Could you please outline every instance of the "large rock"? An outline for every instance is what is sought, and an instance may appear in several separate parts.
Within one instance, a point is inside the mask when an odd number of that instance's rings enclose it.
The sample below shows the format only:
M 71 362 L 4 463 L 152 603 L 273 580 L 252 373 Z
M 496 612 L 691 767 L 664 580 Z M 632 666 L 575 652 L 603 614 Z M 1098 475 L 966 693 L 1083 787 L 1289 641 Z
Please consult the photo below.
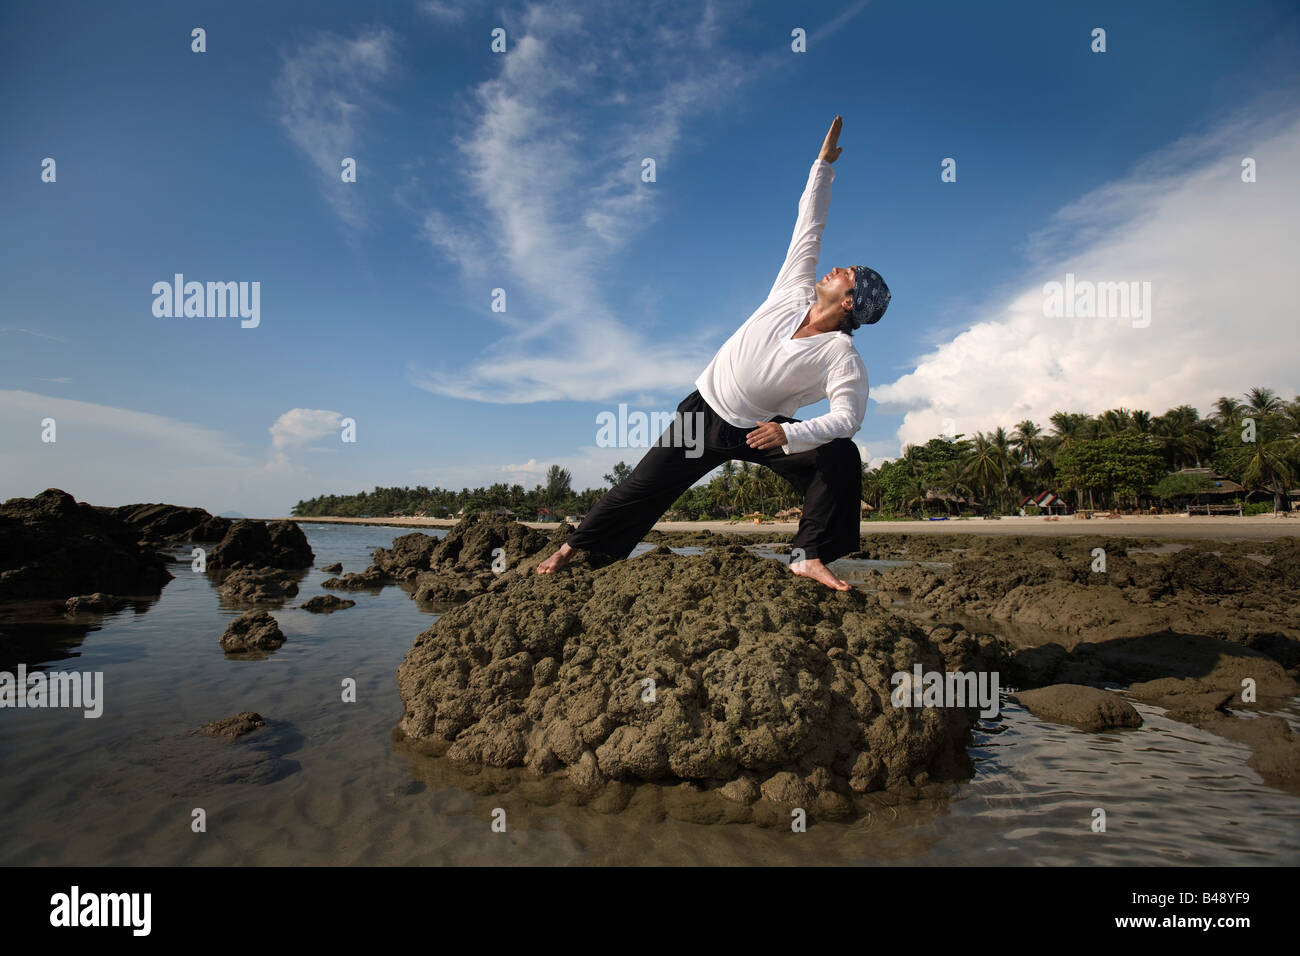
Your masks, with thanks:
M 50 488 L 32 499 L 13 498 L 0 505 L 0 600 L 43 598 L 63 598 L 100 592 L 118 595 L 154 595 L 172 578 L 163 556 L 140 546 L 137 528 L 88 504 L 77 502 L 69 493 Z
M 235 522 L 227 533 L 207 556 L 207 567 L 214 569 L 228 569 L 244 567 L 265 567 L 287 569 L 309 568 L 314 563 L 314 555 L 304 534 L 295 522 L 283 520 L 269 523 L 244 519 Z
M 162 542 L 191 541 L 220 541 L 228 531 L 231 525 L 230 519 L 213 516 L 204 509 L 157 503 L 140 503 L 109 509 L 114 516 L 138 528 L 143 539 Z
M 889 613 L 861 592 L 834 592 L 735 546 L 696 556 L 676 556 L 666 548 L 598 568 L 581 556 L 557 575 L 521 575 L 445 614 L 417 640 L 397 672 L 405 711 L 398 733 L 457 763 L 528 768 L 534 774 L 564 773 L 578 791 L 649 781 L 722 789 L 730 806 L 749 801 L 776 807 L 798 802 L 812 817 L 844 816 L 868 792 L 963 776 L 970 771 L 965 750 L 974 711 L 892 706 L 890 677 L 920 663 L 927 672 L 946 669 L 942 651 L 920 629 Z

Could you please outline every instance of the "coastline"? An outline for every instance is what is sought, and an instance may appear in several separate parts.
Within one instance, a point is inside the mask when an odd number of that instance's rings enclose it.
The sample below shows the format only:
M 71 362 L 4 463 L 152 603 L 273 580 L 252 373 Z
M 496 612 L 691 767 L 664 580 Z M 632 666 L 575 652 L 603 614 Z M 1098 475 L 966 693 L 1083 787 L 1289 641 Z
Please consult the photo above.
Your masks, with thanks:
M 1175 539 L 1268 541 L 1300 534 L 1300 520 L 1267 515 L 1244 517 L 1231 515 L 1210 517 L 1177 515 L 1082 519 L 1066 517 L 1051 522 L 1041 517 L 1007 517 L 994 521 L 979 519 L 868 521 L 860 522 L 860 534 L 949 534 L 1050 536 L 1116 534 L 1131 536 Z M 799 525 L 793 521 L 752 522 L 716 520 L 712 521 L 660 521 L 652 529 L 664 532 L 703 531 L 749 534 L 794 533 Z M 289 517 L 256 520 L 286 520 L 298 523 L 353 524 L 412 528 L 452 528 L 460 519 L 403 517 L 387 518 L 314 517 Z M 543 531 L 556 528 L 559 522 L 520 522 L 528 527 Z

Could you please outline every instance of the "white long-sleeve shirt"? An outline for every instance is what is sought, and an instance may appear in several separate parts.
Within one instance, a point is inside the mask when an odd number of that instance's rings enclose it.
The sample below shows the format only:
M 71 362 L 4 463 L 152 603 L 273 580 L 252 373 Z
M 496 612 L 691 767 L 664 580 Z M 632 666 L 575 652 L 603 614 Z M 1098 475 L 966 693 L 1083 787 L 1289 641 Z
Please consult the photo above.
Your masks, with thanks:
M 791 338 L 815 301 L 816 266 L 828 212 L 833 171 L 829 162 L 815 160 L 799 203 L 796 223 L 786 258 L 766 299 L 723 345 L 694 383 L 705 401 L 732 426 L 748 429 L 775 416 L 791 417 L 800 408 L 829 398 L 830 412 L 809 420 L 781 425 L 789 441 L 781 447 L 786 454 L 810 450 L 836 438 L 852 436 L 860 429 L 868 399 L 867 370 L 849 335 L 842 332 L 826 332 L 795 339 Z

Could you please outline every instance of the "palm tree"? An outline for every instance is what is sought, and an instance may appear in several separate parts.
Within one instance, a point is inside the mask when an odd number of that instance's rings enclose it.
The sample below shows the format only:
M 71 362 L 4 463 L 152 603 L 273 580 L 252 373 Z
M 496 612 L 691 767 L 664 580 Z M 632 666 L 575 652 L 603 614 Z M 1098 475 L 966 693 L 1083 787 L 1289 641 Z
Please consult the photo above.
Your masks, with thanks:
M 1041 428 L 1031 420 L 1024 420 L 1015 426 L 1016 430 L 1011 437 L 1017 451 L 1031 469 L 1036 469 L 1043 455 L 1042 434 Z
M 1156 446 L 1164 457 L 1169 470 L 1174 471 L 1193 464 L 1200 468 L 1202 459 L 1212 456 L 1214 445 L 1213 425 L 1200 419 L 1198 410 L 1188 405 L 1181 405 L 1151 420 L 1151 434 L 1155 439 Z
M 1245 395 L 1246 400 L 1244 409 L 1252 412 L 1261 417 L 1271 414 L 1281 412 L 1285 406 L 1284 402 L 1272 389 L 1264 387 L 1252 387 Z
M 1017 465 L 1012 448 L 1012 440 L 1003 427 L 998 426 L 989 438 L 990 442 L 995 448 L 1000 459 L 1000 468 L 1002 475 L 1003 492 L 1005 491 L 1004 508 L 1011 497 L 1010 475 Z
M 1274 497 L 1274 513 L 1285 510 L 1287 489 L 1296 476 L 1296 469 L 1293 463 L 1287 460 L 1284 441 L 1264 442 L 1256 443 L 1243 470 L 1242 483 L 1253 490 L 1270 490 Z
M 1214 402 L 1215 411 L 1212 417 L 1221 428 L 1227 428 L 1234 425 L 1242 409 L 1242 404 L 1230 396 L 1222 396 Z
M 1085 414 L 1079 413 L 1056 412 L 1049 419 L 1056 437 L 1062 440 L 1084 440 L 1092 436 L 1093 426 L 1091 418 Z
M 992 497 L 994 491 L 1003 480 L 1003 457 L 998 449 L 983 432 L 977 432 L 973 439 L 972 448 L 963 463 L 961 478 L 978 493 L 986 496 L 986 500 Z
M 1132 424 L 1132 415 L 1126 408 L 1106 410 L 1097 418 L 1097 434 L 1101 436 L 1114 436 L 1128 430 Z

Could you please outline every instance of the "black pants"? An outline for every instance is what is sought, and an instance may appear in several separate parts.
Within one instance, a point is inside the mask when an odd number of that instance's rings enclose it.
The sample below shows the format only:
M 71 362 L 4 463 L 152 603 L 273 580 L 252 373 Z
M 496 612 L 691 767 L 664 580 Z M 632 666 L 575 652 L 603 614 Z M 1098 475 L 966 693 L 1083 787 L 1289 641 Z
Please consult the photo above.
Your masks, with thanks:
M 679 414 L 631 473 L 598 501 L 566 543 L 571 546 L 624 559 L 661 516 L 696 481 L 727 460 L 740 459 L 767 466 L 786 479 L 804 498 L 803 513 L 791 548 L 802 548 L 805 559 L 817 558 L 827 563 L 859 548 L 861 484 L 861 459 L 855 443 L 844 437 L 805 452 L 786 454 L 779 446 L 757 451 L 745 443 L 747 430 L 730 425 L 711 408 L 696 389 L 677 408 Z M 702 414 L 702 429 L 695 418 L 694 432 L 681 433 L 682 416 Z M 772 420 L 782 423 L 798 421 L 779 416 Z M 685 448 L 685 437 L 693 438 L 694 448 Z

